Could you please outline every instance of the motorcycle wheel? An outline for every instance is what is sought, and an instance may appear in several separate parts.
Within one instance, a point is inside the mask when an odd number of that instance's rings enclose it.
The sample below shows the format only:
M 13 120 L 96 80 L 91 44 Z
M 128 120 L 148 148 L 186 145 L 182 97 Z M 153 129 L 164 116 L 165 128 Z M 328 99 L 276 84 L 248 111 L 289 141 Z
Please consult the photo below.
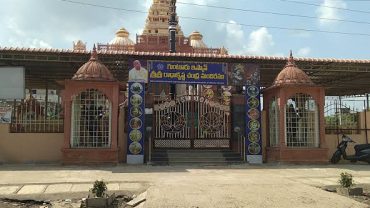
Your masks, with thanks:
M 341 153 L 338 149 L 333 155 L 330 161 L 331 161 L 332 164 L 334 164 L 338 163 L 341 158 Z

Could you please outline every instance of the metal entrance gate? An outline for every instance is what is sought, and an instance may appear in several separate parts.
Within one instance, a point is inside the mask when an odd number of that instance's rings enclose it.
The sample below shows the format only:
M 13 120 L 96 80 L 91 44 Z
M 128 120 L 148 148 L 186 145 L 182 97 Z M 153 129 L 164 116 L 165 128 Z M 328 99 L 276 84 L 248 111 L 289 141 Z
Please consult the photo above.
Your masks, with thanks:
M 230 140 L 231 136 L 230 129 L 230 105 L 224 105 L 217 101 L 213 101 L 199 95 L 184 95 L 171 100 L 163 101 L 154 105 L 154 118 L 153 147 L 157 149 L 183 149 L 230 148 Z

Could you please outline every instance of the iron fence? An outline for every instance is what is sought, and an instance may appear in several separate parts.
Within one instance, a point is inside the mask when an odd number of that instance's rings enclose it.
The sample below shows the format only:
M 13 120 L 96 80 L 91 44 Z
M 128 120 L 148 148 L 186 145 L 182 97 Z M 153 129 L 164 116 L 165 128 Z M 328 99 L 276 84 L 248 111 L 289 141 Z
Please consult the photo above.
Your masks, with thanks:
M 62 106 L 60 96 L 57 94 L 43 91 L 45 92 L 41 94 L 34 94 L 32 93 L 27 95 L 27 99 L 8 101 L 10 100 L 3 101 L 7 106 L 11 107 L 10 133 L 62 133 L 64 130 L 64 122 Z
M 326 134 L 359 134 L 363 130 L 367 130 L 366 115 L 367 113 L 366 100 L 357 99 L 345 99 L 340 98 L 336 99 L 326 99 L 324 115 L 325 115 L 325 128 Z M 362 112 L 365 116 L 360 116 Z

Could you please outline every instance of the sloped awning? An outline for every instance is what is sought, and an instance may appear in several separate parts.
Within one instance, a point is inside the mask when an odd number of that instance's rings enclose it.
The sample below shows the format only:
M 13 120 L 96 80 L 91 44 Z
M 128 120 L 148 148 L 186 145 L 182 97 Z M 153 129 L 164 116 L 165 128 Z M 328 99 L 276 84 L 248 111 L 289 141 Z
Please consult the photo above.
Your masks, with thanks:
M 89 58 L 90 51 L 79 51 L 60 49 L 11 48 L 0 48 L 0 66 L 24 66 L 26 70 L 26 85 L 45 88 L 45 81 L 47 81 L 49 87 L 58 86 L 56 80 L 70 79 L 80 66 L 82 66 Z M 128 65 L 128 60 L 132 59 L 165 60 L 174 60 L 208 62 L 245 63 L 254 63 L 259 65 L 261 70 L 261 81 L 262 87 L 269 87 L 276 77 L 286 64 L 288 57 L 254 56 L 227 55 L 213 54 L 187 53 L 170 53 L 148 52 L 120 51 L 99 51 L 98 53 L 101 61 L 109 68 L 117 79 L 121 81 L 127 80 L 129 63 Z M 296 65 L 307 74 L 315 84 L 324 86 L 326 90 L 326 95 L 356 95 L 370 93 L 370 59 L 366 60 L 340 59 L 322 58 L 295 58 Z

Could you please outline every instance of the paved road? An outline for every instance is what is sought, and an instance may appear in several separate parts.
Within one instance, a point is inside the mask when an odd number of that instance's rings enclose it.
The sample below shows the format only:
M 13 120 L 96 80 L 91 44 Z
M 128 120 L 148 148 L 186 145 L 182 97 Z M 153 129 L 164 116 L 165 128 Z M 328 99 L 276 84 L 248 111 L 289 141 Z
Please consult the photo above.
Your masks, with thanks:
M 355 164 L 357 165 L 344 165 L 311 166 L 293 165 L 264 165 L 258 166 L 246 165 L 224 166 L 177 166 L 173 167 L 165 166 L 135 166 L 121 165 L 113 167 L 93 167 L 46 165 L 0 165 L 0 195 L 4 197 L 28 198 L 39 197 L 44 199 L 49 198 L 85 196 L 95 180 L 104 179 L 108 184 L 108 190 L 116 192 L 126 192 L 136 194 L 147 190 L 147 200 L 145 206 L 150 208 L 179 207 L 218 207 L 222 208 L 233 207 L 343 207 L 368 207 L 366 205 L 336 194 L 324 191 L 316 187 L 337 184 L 341 172 L 345 171 L 353 174 L 356 184 L 370 184 L 370 165 Z

